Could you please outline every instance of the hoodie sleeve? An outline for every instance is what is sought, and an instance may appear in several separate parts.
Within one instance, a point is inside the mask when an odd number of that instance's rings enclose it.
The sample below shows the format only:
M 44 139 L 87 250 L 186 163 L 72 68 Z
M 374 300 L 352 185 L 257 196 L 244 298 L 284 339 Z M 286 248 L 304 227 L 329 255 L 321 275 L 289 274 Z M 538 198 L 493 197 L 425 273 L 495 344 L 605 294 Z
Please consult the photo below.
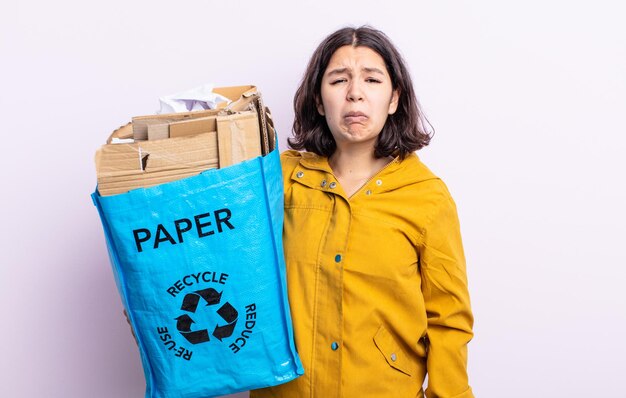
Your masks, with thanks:
M 465 261 L 456 207 L 444 184 L 440 181 L 443 192 L 438 189 L 437 199 L 434 203 L 434 209 L 423 236 L 424 240 L 420 250 L 420 268 L 422 276 L 422 290 L 425 302 L 428 321 L 427 331 L 428 347 L 427 365 L 428 379 L 427 398 L 474 398 L 468 383 L 467 366 L 467 345 L 473 335 L 472 329 L 473 321 L 467 284 Z

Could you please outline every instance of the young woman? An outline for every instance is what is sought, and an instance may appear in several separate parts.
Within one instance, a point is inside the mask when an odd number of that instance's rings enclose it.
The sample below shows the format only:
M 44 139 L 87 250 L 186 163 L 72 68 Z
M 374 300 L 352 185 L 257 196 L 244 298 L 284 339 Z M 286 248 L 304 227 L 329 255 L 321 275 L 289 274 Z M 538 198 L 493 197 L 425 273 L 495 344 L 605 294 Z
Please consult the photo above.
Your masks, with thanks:
M 423 397 L 422 385 L 428 372 L 427 398 L 472 398 L 466 368 L 468 343 L 472 337 L 473 321 L 468 293 L 464 257 L 455 205 L 444 183 L 423 165 L 414 152 L 429 143 L 430 136 L 425 119 L 418 105 L 407 68 L 397 50 L 382 32 L 367 27 L 342 29 L 328 36 L 314 52 L 295 98 L 294 138 L 288 141 L 294 150 L 282 154 L 285 196 L 284 240 L 289 296 L 297 347 L 305 369 L 305 375 L 283 385 L 251 392 L 251 398 Z

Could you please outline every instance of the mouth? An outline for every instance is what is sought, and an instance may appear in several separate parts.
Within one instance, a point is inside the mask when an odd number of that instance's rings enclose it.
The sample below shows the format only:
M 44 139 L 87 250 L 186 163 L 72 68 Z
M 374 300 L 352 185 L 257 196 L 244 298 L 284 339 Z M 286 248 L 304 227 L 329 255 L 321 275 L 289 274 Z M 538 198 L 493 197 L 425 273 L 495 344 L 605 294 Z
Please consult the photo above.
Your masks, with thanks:
M 358 123 L 364 122 L 364 121 L 368 119 L 367 115 L 361 112 L 349 112 L 344 115 L 344 118 L 347 124 Z

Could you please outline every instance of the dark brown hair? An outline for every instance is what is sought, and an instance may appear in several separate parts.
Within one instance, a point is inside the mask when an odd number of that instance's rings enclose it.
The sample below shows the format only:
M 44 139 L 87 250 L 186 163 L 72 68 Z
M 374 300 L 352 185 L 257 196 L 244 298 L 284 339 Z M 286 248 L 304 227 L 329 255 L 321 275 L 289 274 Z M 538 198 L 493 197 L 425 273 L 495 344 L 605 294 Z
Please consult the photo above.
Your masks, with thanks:
M 388 117 L 375 145 L 375 156 L 379 158 L 387 156 L 398 156 L 402 159 L 410 153 L 428 145 L 433 133 L 432 127 L 421 110 L 413 89 L 413 84 L 403 58 L 387 36 L 382 32 L 367 26 L 357 28 L 347 27 L 334 32 L 321 42 L 313 54 L 294 98 L 295 119 L 293 125 L 293 138 L 288 139 L 289 146 L 294 149 L 310 151 L 323 156 L 329 156 L 336 150 L 336 144 L 324 117 L 318 113 L 317 105 L 321 100 L 321 84 L 323 75 L 334 52 L 342 46 L 367 47 L 379 54 L 383 59 L 391 79 L 393 90 L 399 91 L 399 101 L 397 111 Z

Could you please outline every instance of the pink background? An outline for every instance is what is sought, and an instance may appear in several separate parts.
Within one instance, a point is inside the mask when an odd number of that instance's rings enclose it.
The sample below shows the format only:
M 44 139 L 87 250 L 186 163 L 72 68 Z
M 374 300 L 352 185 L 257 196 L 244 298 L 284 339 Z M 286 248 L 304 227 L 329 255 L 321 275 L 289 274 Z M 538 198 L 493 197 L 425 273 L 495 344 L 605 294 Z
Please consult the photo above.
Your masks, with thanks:
M 158 108 L 157 97 L 211 82 L 221 85 L 256 84 L 263 92 L 283 139 L 290 133 L 293 94 L 314 47 L 326 34 L 346 24 L 370 23 L 388 33 L 402 51 L 411 68 L 417 92 L 437 132 L 431 146 L 419 155 L 445 180 L 458 203 L 467 254 L 470 286 L 476 319 L 476 336 L 470 347 L 470 379 L 478 397 L 624 397 L 623 385 L 626 326 L 625 185 L 626 33 L 623 2 L 529 1 L 514 3 L 493 0 L 383 3 L 378 1 L 224 2 L 105 1 L 96 2 L 63 1 L 7 1 L 0 5 L 0 110 L 2 118 L 0 265 L 0 397 L 141 397 L 145 386 L 137 349 L 126 324 L 106 253 L 100 221 L 89 196 L 95 186 L 94 153 L 113 129 L 127 122 L 132 116 L 152 113 Z

